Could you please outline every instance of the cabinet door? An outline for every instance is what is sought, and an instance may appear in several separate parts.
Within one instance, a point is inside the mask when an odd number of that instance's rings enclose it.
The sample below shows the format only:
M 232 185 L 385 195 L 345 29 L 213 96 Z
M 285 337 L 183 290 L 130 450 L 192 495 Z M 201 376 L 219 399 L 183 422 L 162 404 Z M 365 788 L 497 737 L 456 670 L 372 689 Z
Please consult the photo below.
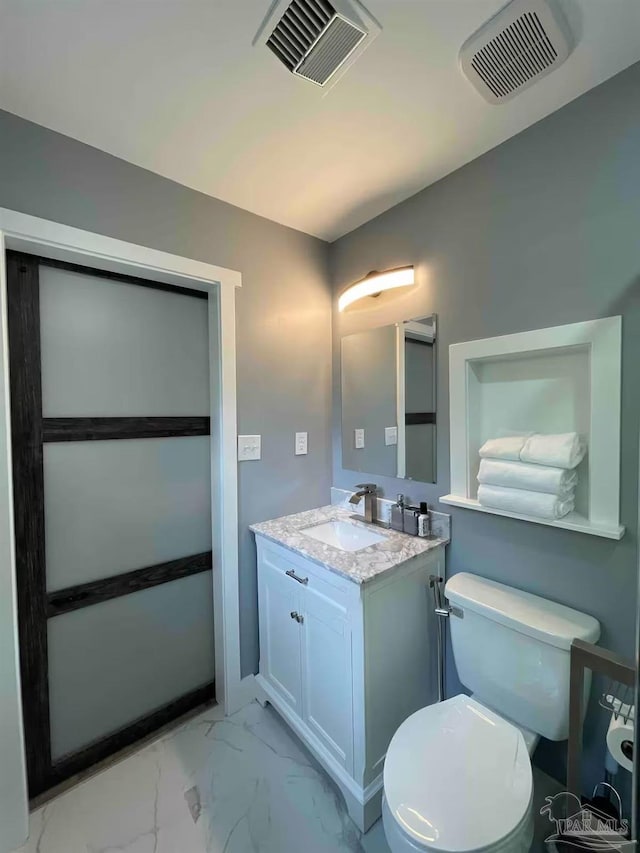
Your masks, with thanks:
M 330 598 L 331 592 L 313 582 L 305 589 L 303 617 L 303 707 L 304 719 L 309 727 L 341 764 L 351 772 L 353 760 L 352 675 L 351 629 L 345 609 Z
M 302 625 L 292 614 L 299 614 L 301 609 L 301 598 L 298 585 L 284 574 L 284 568 L 277 566 L 277 559 L 264 551 L 259 560 L 259 589 L 260 647 L 261 651 L 260 671 L 291 709 L 301 716 L 301 635 Z

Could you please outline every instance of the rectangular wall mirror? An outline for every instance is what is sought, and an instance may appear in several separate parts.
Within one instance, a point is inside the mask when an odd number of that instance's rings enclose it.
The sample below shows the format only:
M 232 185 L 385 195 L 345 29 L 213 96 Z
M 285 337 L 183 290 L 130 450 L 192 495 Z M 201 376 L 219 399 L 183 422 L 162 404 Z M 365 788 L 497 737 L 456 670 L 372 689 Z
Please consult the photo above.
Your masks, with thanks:
M 342 451 L 343 467 L 350 470 L 432 483 L 436 482 L 436 315 L 431 315 L 346 336 L 342 339 L 341 364 L 342 418 Z

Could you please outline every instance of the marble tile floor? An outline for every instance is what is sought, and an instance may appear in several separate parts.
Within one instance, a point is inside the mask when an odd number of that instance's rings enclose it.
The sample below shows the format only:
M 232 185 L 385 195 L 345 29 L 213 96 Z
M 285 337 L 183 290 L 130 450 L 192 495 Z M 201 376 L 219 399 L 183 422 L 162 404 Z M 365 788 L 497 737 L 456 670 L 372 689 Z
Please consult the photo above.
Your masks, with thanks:
M 349 819 L 341 797 L 327 777 L 272 709 L 253 703 L 227 719 L 219 708 L 209 709 L 131 755 L 82 782 L 31 813 L 29 840 L 17 853 L 389 853 L 380 821 L 364 836 Z

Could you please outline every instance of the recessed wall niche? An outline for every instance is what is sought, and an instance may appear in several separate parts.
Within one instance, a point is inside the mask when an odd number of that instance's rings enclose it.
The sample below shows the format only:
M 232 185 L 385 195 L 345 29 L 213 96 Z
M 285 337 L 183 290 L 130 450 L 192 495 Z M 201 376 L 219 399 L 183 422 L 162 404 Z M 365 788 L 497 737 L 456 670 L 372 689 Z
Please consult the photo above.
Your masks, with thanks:
M 450 345 L 450 413 L 451 493 L 441 498 L 443 503 L 615 539 L 623 537 L 624 529 L 619 522 L 621 333 L 621 317 L 603 319 Z M 560 520 L 546 520 L 482 506 L 477 501 L 478 450 L 486 440 L 506 433 L 519 431 L 547 433 L 578 432 L 587 439 L 589 451 L 579 466 L 575 510 Z

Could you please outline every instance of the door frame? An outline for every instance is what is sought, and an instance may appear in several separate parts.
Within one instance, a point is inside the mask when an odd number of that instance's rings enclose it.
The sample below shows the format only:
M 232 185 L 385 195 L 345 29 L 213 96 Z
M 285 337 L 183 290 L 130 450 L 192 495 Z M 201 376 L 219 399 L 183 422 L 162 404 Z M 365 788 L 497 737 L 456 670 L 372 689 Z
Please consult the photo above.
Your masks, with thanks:
M 20 682 L 13 503 L 6 282 L 6 249 L 16 250 L 209 293 L 209 339 L 218 343 L 210 352 L 212 506 L 218 509 L 212 513 L 213 585 L 216 698 L 227 714 L 233 713 L 253 698 L 253 676 L 241 678 L 238 567 L 236 336 L 235 323 L 235 292 L 242 284 L 240 272 L 120 240 L 0 207 L 0 721 L 0 751 L 4 766 L 0 775 L 0 823 L 7 834 L 8 850 L 21 845 L 28 833 L 28 809 Z

